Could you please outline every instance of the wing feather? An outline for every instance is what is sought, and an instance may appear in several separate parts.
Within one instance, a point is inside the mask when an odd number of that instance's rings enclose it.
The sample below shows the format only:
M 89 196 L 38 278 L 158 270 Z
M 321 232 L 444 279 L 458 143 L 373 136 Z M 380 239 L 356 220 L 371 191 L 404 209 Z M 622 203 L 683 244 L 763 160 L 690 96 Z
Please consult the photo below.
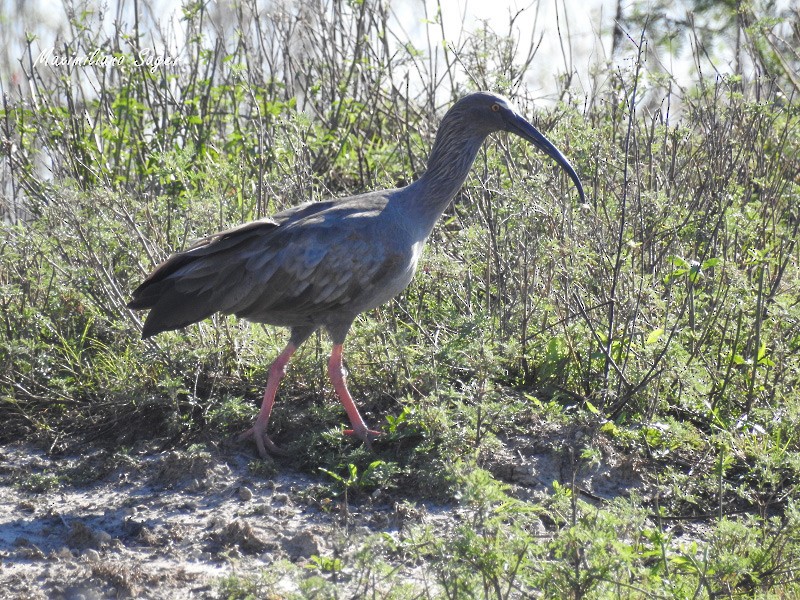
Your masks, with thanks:
M 395 287 L 391 280 L 396 273 L 408 271 L 408 259 L 381 228 L 386 226 L 386 219 L 375 218 L 380 214 L 373 206 L 364 207 L 358 203 L 318 203 L 307 205 L 221 232 L 203 239 L 159 265 L 135 292 L 129 307 L 151 309 L 143 332 L 145 336 L 186 325 L 218 311 L 254 320 L 286 325 L 316 323 L 324 312 L 363 310 L 373 297 L 384 298 L 379 286 Z M 375 195 L 375 207 L 386 199 Z

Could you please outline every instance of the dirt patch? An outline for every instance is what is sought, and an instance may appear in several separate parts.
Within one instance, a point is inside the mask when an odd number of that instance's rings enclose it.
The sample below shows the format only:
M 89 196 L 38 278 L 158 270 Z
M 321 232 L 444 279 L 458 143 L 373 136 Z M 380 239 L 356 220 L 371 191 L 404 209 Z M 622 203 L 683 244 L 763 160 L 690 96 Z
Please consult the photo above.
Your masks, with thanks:
M 218 583 L 228 575 L 253 576 L 281 561 L 303 566 L 315 557 L 333 556 L 348 539 L 361 539 L 377 530 L 393 532 L 411 519 L 418 522 L 430 513 L 423 507 L 412 515 L 390 503 L 348 507 L 346 524 L 336 503 L 313 495 L 323 481 L 295 472 L 283 472 L 267 477 L 252 475 L 253 455 L 247 452 L 170 451 L 166 453 L 114 456 L 95 450 L 85 456 L 49 457 L 32 446 L 12 445 L 0 449 L 0 564 L 0 586 L 6 598 L 55 598 L 91 600 L 97 598 L 189 598 L 218 596 Z
M 209 453 L 170 452 L 132 457 L 93 482 L 69 483 L 80 461 L 99 462 L 98 456 L 51 458 L 29 446 L 9 446 L 2 449 L 2 482 L 0 493 L 0 589 L 13 591 L 10 598 L 93 598 L 124 597 L 183 598 L 214 595 L 214 583 L 226 574 L 255 572 L 280 559 L 298 562 L 327 551 L 323 538 L 339 527 L 336 516 L 314 507 L 312 502 L 298 500 L 299 492 L 310 489 L 315 482 L 299 473 L 279 474 L 268 480 L 252 477 L 248 466 L 253 457 L 243 453 L 212 457 Z
M 444 530 L 461 508 L 388 500 L 348 506 L 346 524 L 340 507 L 328 497 L 316 497 L 325 480 L 281 469 L 274 475 L 254 475 L 252 452 L 243 451 L 179 451 L 112 454 L 93 449 L 81 456 L 49 457 L 31 446 L 10 445 L 0 449 L 0 589 L 5 590 L 4 598 L 61 598 L 65 599 L 134 598 L 176 599 L 220 596 L 219 582 L 231 575 L 254 577 L 280 562 L 306 566 L 326 557 L 341 557 L 347 546 L 378 532 L 400 537 L 404 529 L 422 522 Z M 537 447 L 532 440 L 514 440 L 515 449 L 499 451 L 489 469 L 516 488 L 520 495 L 546 495 L 554 480 L 569 481 L 563 456 Z M 591 494 L 614 495 L 641 484 L 625 458 L 616 456 L 595 472 L 580 474 L 580 486 Z M 284 581 L 286 592 L 293 591 L 294 581 Z

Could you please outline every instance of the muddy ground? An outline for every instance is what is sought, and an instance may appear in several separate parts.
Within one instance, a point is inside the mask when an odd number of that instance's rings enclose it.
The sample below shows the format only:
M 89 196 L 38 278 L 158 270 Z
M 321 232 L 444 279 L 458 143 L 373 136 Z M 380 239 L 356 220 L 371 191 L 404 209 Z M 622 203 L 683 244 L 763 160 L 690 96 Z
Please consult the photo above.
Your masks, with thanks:
M 344 506 L 323 492 L 331 481 L 288 470 L 278 462 L 262 473 L 254 472 L 254 453 L 247 448 L 194 451 L 141 449 L 124 454 L 89 448 L 81 455 L 51 457 L 29 444 L 0 446 L 0 594 L 3 598 L 92 600 L 102 598 L 221 598 L 223 582 L 232 575 L 251 578 L 279 564 L 309 568 L 283 570 L 287 574 L 270 588 L 289 594 L 297 589 L 298 573 L 313 573 L 316 557 L 345 556 L 349 546 L 381 531 L 400 539 L 409 528 L 422 523 L 446 529 L 463 507 L 395 499 L 378 491 L 372 497 Z M 524 439 L 494 463 L 494 474 L 512 483 L 520 496 L 533 496 L 550 493 L 553 480 L 567 480 L 563 453 L 520 453 Z M 643 485 L 634 467 L 619 456 L 582 478 L 579 484 L 589 498 L 611 498 Z M 398 566 L 398 576 L 430 586 L 423 566 Z

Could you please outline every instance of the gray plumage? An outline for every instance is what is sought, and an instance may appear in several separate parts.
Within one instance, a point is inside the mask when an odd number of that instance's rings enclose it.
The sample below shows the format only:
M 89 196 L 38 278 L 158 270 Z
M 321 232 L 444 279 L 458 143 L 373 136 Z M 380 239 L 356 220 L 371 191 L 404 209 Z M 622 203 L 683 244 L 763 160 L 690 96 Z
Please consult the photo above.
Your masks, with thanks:
M 356 315 L 389 299 L 404 288 L 411 279 L 422 246 L 415 241 L 419 236 L 402 225 L 402 208 L 392 201 L 393 194 L 383 192 L 326 202 L 309 203 L 278 213 L 271 218 L 253 222 L 214 235 L 195 243 L 190 249 L 174 255 L 156 269 L 134 293 L 130 308 L 152 308 L 143 328 L 143 338 L 166 330 L 180 328 L 220 311 L 253 321 L 288 327 L 337 325 L 352 321 Z
M 150 310 L 142 331 L 143 337 L 186 326 L 219 312 L 250 320 L 291 328 L 290 348 L 286 357 L 320 326 L 329 330 L 335 347 L 341 345 L 356 315 L 388 301 L 410 283 L 425 243 L 436 222 L 463 183 L 483 141 L 492 132 L 507 131 L 523 137 L 555 159 L 575 183 L 583 200 L 583 191 L 579 177 L 564 156 L 516 111 L 507 99 L 489 92 L 478 92 L 461 99 L 443 117 L 424 175 L 408 186 L 392 190 L 377 191 L 344 198 L 303 204 L 283 211 L 270 217 L 209 236 L 166 260 L 135 290 L 129 308 Z M 356 434 L 369 442 L 368 430 L 355 423 Z M 265 438 L 270 449 L 276 450 L 261 429 L 253 434 Z

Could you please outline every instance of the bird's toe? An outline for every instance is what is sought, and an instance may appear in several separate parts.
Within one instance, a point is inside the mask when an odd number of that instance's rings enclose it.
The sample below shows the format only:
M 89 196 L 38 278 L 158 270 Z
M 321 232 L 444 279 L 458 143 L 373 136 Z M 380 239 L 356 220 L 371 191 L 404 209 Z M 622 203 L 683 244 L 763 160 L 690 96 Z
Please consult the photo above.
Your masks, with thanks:
M 344 435 L 351 437 L 356 437 L 364 442 L 367 447 L 371 449 L 372 445 L 372 442 L 382 435 L 382 432 L 365 428 L 364 430 L 360 431 L 353 429 L 346 429 L 343 431 Z
M 250 428 L 238 436 L 237 441 L 241 442 L 250 439 L 255 440 L 259 455 L 263 459 L 267 459 L 270 454 L 280 456 L 288 456 L 288 452 L 280 448 L 273 442 L 262 428 L 255 426 Z

